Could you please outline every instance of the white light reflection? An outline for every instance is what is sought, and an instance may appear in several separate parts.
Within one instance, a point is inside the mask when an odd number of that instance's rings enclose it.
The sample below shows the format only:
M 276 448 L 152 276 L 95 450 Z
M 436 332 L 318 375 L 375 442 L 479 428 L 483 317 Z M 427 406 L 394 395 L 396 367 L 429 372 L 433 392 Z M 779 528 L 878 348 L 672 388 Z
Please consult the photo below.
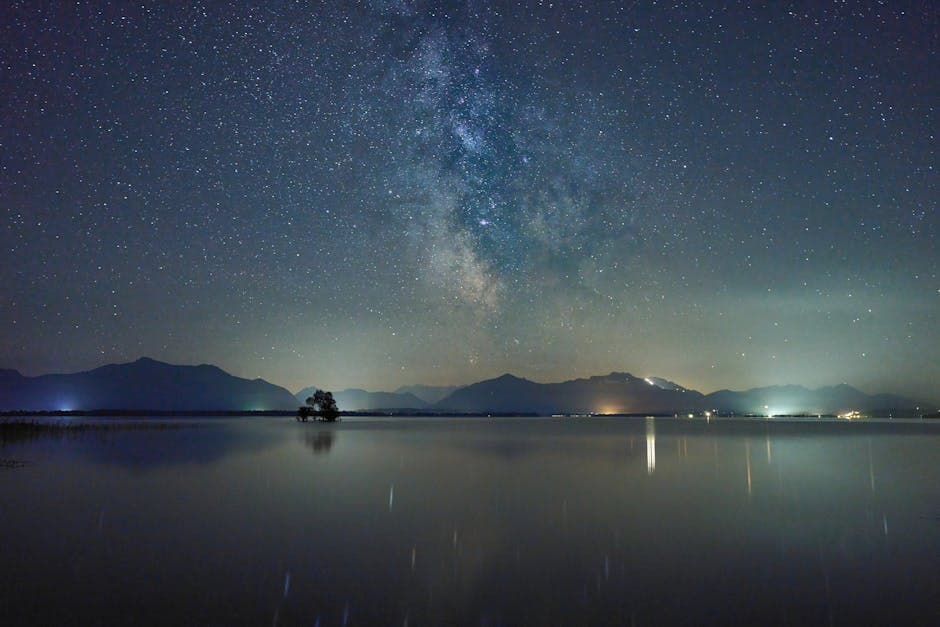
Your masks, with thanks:
M 655 470 L 656 461 L 655 440 L 655 419 L 649 416 L 646 420 L 646 435 L 647 457 L 647 466 L 648 474 L 651 475 Z
M 749 497 L 752 493 L 752 478 L 751 474 L 750 451 L 750 441 L 746 439 L 746 464 L 747 486 L 747 493 Z

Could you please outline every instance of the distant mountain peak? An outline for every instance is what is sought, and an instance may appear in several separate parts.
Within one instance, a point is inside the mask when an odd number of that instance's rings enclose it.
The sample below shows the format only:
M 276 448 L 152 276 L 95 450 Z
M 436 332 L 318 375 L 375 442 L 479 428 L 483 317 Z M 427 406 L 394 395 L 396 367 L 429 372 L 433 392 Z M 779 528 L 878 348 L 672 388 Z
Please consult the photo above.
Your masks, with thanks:
M 186 367 L 186 365 L 177 365 L 162 361 L 146 356 L 142 356 L 132 362 L 108 364 L 108 366 L 127 366 L 125 365 L 144 367 Z
M 147 356 L 142 356 L 133 361 L 125 362 L 118 362 L 102 365 L 97 369 L 124 368 L 153 368 L 164 367 L 170 368 L 179 367 L 177 368 L 187 367 L 184 365 L 176 365 L 163 362 Z
M 846 383 L 841 383 L 831 386 L 827 386 L 822 388 L 818 388 L 819 391 L 824 389 L 829 390 L 848 391 L 857 392 L 860 390 Z
M 628 382 L 632 382 L 638 380 L 638 377 L 635 376 L 628 372 L 613 371 L 607 375 L 601 377 L 611 381 Z
M 402 386 L 394 391 L 398 394 L 411 394 L 418 398 L 426 403 L 435 403 L 461 387 L 454 385 L 439 385 L 441 386 L 415 384 L 411 385 Z
M 667 379 L 653 376 L 643 378 L 645 382 L 650 385 L 665 390 L 686 391 L 687 388 Z

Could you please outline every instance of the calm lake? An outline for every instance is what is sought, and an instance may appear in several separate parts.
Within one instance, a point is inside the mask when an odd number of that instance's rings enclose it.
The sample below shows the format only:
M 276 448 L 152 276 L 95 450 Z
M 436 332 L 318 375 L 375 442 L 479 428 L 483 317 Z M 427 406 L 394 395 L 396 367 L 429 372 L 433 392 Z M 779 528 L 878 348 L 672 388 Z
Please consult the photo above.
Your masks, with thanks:
M 9 625 L 654 625 L 940 625 L 940 424 L 925 422 L 804 422 L 637 419 L 417 419 L 346 418 L 338 424 L 298 423 L 290 418 L 240 418 L 145 422 L 174 428 L 91 431 L 0 439 L 0 624 Z

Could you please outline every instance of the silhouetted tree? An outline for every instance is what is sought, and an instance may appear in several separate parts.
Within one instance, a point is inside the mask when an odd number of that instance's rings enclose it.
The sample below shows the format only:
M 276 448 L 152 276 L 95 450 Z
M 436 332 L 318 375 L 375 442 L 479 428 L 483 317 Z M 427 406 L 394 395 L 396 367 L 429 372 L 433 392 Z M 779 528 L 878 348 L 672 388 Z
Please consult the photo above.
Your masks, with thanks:
M 336 402 L 331 392 L 317 389 L 314 395 L 306 399 L 306 405 L 300 407 L 298 411 L 297 420 L 306 422 L 308 418 L 315 416 L 324 421 L 333 422 L 339 417 L 339 410 Z

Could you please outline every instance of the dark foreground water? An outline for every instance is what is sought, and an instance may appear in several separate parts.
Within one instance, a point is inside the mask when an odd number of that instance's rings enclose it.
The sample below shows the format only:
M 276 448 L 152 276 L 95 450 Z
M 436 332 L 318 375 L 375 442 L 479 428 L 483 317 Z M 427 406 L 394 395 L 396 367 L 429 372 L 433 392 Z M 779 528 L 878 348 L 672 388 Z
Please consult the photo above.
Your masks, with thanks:
M 0 625 L 429 625 L 452 624 L 483 625 L 940 625 L 940 424 L 719 422 L 630 419 L 349 419 L 337 425 L 299 424 L 288 418 L 201 420 L 192 428 L 81 432 L 72 435 L 6 438 L 0 448 Z

